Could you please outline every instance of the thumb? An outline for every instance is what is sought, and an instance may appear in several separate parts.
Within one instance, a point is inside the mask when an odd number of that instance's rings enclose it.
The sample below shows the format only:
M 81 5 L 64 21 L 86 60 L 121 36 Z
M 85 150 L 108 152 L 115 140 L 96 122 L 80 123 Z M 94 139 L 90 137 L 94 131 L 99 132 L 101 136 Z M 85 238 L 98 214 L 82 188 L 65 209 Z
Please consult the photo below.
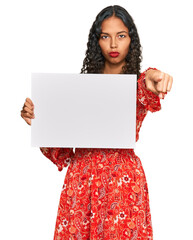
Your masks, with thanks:
M 149 77 L 150 80 L 154 82 L 160 82 L 164 77 L 164 73 L 158 70 L 154 71 L 152 71 Z
M 160 93 L 156 90 L 155 85 L 155 83 L 149 79 L 150 80 L 146 80 L 146 88 L 150 91 L 157 95 Z

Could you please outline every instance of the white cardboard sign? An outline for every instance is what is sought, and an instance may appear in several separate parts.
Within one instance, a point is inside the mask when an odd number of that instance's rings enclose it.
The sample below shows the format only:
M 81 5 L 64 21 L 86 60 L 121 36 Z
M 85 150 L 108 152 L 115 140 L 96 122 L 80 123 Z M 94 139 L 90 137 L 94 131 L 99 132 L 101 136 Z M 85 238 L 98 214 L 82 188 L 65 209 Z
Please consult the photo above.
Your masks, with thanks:
M 34 110 L 35 118 L 31 122 L 31 145 L 34 147 L 62 147 L 85 148 L 134 148 L 136 139 L 136 83 L 137 78 L 135 74 L 81 74 L 59 73 L 31 73 L 31 98 L 35 106 Z

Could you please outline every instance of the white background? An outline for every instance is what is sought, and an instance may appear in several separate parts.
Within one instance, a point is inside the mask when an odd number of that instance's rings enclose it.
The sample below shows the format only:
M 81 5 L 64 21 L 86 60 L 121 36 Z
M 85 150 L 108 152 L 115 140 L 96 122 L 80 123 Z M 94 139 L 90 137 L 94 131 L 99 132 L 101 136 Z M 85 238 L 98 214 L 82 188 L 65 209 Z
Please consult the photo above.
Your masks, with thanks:
M 150 203 L 155 240 L 170 240 L 193 239 L 192 234 L 193 197 L 192 192 L 192 163 L 193 159 L 192 148 L 193 119 L 192 110 L 192 60 L 193 46 L 192 27 L 191 23 L 193 19 L 190 1 L 156 1 L 150 0 L 142 1 L 128 1 L 102 0 L 92 1 L 26 0 L 9 0 L 0 2 L 0 76 L 1 86 L 0 90 L 1 118 L 0 130 L 1 142 L 0 181 L 1 185 L 0 210 L 0 239 L 41 240 L 49 240 L 53 239 L 57 210 L 61 191 L 66 171 L 58 172 L 56 166 L 41 154 L 39 148 L 32 148 L 30 144 L 30 126 L 21 118 L 20 113 L 26 97 L 30 97 L 30 72 L 54 72 L 79 73 L 84 59 L 89 30 L 96 16 L 104 7 L 115 4 L 121 5 L 127 9 L 135 21 L 143 48 L 143 56 L 142 71 L 151 66 L 155 67 L 173 76 L 174 80 L 172 91 L 162 101 L 162 110 L 153 114 L 149 112 L 143 124 L 135 152 L 141 159 L 145 171 L 149 189 Z

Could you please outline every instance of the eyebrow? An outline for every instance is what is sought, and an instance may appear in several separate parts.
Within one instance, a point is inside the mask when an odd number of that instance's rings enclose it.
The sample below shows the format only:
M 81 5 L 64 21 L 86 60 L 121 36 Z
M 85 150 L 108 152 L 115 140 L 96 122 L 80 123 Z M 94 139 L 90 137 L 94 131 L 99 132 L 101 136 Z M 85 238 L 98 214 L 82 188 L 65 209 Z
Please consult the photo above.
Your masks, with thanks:
M 127 33 L 129 32 L 123 31 L 119 31 L 121 32 L 117 32 L 117 34 L 123 33 L 123 32 Z M 108 33 L 102 32 L 100 33 L 103 34 L 110 35 Z

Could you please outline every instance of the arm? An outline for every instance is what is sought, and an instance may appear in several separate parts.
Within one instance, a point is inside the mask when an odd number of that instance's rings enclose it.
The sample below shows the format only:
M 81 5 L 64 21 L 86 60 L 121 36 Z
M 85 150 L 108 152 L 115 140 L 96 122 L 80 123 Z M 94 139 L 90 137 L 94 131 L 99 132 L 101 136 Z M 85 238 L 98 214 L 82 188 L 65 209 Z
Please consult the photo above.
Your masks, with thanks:
M 58 171 L 62 171 L 64 167 L 67 167 L 71 161 L 74 155 L 73 148 L 56 148 L 40 147 L 40 151 L 42 152 L 44 156 L 51 160 L 58 168 Z
M 160 110 L 161 108 L 160 99 L 158 95 L 157 95 L 153 92 L 147 89 L 145 80 L 146 78 L 146 74 L 148 70 L 152 69 L 157 70 L 156 68 L 148 68 L 148 69 L 144 71 L 144 72 L 140 74 L 139 78 L 137 81 L 137 100 L 148 110 L 152 112 L 155 112 Z
M 148 68 L 147 70 L 142 73 L 141 74 L 137 82 L 137 103 L 136 132 L 136 141 L 138 141 L 139 136 L 139 132 L 143 121 L 148 111 L 155 112 L 160 110 L 161 109 L 160 98 L 164 98 L 164 94 L 168 94 L 166 93 L 171 90 L 173 79 L 171 76 L 160 71 L 155 68 Z

